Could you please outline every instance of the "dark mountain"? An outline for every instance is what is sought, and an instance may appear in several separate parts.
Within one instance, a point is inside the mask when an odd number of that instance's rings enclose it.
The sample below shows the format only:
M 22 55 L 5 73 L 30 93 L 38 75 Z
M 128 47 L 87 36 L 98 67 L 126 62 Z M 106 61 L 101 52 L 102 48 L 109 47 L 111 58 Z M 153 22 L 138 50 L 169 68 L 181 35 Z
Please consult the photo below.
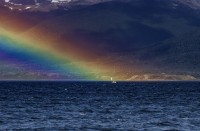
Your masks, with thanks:
M 162 42 L 152 46 L 139 51 L 136 56 L 138 60 L 145 62 L 154 66 L 154 68 L 158 68 L 163 70 L 163 71 L 167 69 L 168 71 L 179 72 L 183 71 L 187 72 L 188 71 L 195 72 L 199 72 L 200 62 L 200 52 L 199 54 L 200 46 L 200 30 L 195 30 L 197 31 L 190 32 L 180 36 Z
M 95 55 L 95 60 L 92 56 L 92 60 L 97 61 L 102 58 L 111 63 L 126 63 L 131 69 L 130 73 L 135 65 L 141 67 L 143 72 L 148 73 L 154 73 L 191 74 L 199 77 L 200 71 L 200 55 L 199 51 L 200 47 L 200 12 L 197 4 L 193 4 L 199 1 L 175 0 L 131 0 L 126 2 L 120 1 L 113 1 L 96 4 L 79 8 L 75 8 L 68 10 L 60 8 L 46 12 L 33 11 L 35 12 L 25 11 L 20 12 L 16 11 L 11 11 L 9 15 L 13 15 L 17 21 L 20 17 L 23 21 L 22 27 L 18 28 L 22 34 L 29 34 L 33 37 L 46 38 L 50 38 L 59 47 L 64 47 L 65 41 L 72 44 L 69 46 L 80 48 L 89 52 L 99 53 L 99 55 Z M 1 22 L 8 23 L 0 16 Z
M 45 4 L 54 3 L 62 5 L 61 4 L 67 5 L 65 4 L 72 5 L 87 5 L 96 4 L 104 2 L 113 1 L 129 2 L 133 1 L 131 2 L 137 2 L 142 0 L 8 0 L 11 2 L 15 4 L 22 4 L 27 5 L 27 4 L 29 5 L 37 3 L 47 3 Z M 195 9 L 199 9 L 200 5 L 200 4 L 199 0 L 167 0 L 174 3 L 174 6 L 178 6 L 175 4 L 182 4 L 190 7 Z M 156 0 L 156 2 L 166 2 L 166 0 Z M 0 2 L 5 2 L 5 0 L 0 0 Z M 150 1 L 150 2 L 153 0 L 147 0 L 145 1 Z
M 41 28 L 50 30 L 52 32 L 56 32 L 57 37 L 60 39 L 66 39 L 81 44 L 82 41 L 87 41 L 87 43 L 95 43 L 95 45 L 88 45 L 105 49 L 102 50 L 116 51 L 118 52 L 129 51 L 149 46 L 156 43 L 172 38 L 191 31 L 200 27 L 200 18 L 199 11 L 191 9 L 187 6 L 181 4 L 181 5 L 174 7 L 174 3 L 170 1 L 152 0 L 134 0 L 129 2 L 108 2 L 95 5 L 84 8 L 71 11 L 67 11 L 64 15 L 59 16 L 50 20 L 42 22 L 39 26 L 35 27 L 35 29 Z M 76 39 L 78 36 L 79 40 Z

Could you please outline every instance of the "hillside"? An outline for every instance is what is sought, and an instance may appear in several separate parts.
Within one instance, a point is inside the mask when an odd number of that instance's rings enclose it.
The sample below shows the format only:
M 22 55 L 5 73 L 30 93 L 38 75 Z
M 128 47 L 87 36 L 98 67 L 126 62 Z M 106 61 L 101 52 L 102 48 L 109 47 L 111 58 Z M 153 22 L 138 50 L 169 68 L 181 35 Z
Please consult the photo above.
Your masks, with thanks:
M 56 39 L 65 39 L 73 42 L 81 45 L 84 40 L 88 45 L 82 45 L 88 47 L 97 47 L 103 50 L 121 52 L 145 47 L 170 38 L 178 36 L 187 32 L 189 32 L 200 27 L 199 20 L 200 22 L 200 15 L 195 11 L 191 9 L 184 6 L 177 7 L 176 9 L 172 8 L 170 2 L 157 2 L 155 6 L 150 5 L 146 0 L 140 0 L 140 2 L 132 2 L 128 3 L 118 2 L 109 2 L 96 5 L 81 9 L 66 12 L 65 14 L 57 17 L 53 17 L 52 19 L 44 21 L 39 25 L 31 29 L 28 33 L 34 32 L 39 29 L 47 30 L 51 34 L 51 32 Z
M 176 72 L 182 72 L 180 71 L 187 72 L 200 73 L 200 52 L 199 54 L 200 46 L 200 31 L 198 30 L 196 31 L 190 32 L 176 38 L 173 38 L 157 44 L 145 49 L 138 51 L 137 58 L 142 61 L 145 61 L 151 65 L 154 65 L 154 67 L 159 68 L 165 70 Z
M 43 40 L 47 40 L 55 50 L 76 55 L 77 51 L 84 62 L 89 62 L 107 65 L 112 68 L 116 66 L 116 74 L 120 74 L 123 78 L 128 79 L 134 78 L 135 73 L 138 79 L 146 78 L 146 73 L 149 78 L 165 78 L 180 79 L 193 78 L 193 75 L 199 77 L 200 71 L 200 56 L 199 52 L 200 46 L 200 13 L 197 9 L 187 5 L 189 3 L 177 1 L 182 4 L 173 3 L 175 1 L 150 0 L 152 1 L 142 0 L 134 0 L 125 2 L 115 1 L 107 2 L 81 8 L 76 8 L 69 10 L 58 9 L 47 12 L 43 12 L 37 11 L 33 12 L 29 11 L 12 11 L 4 7 L 0 8 L 0 25 L 7 29 L 17 33 L 21 37 L 31 36 L 32 39 Z M 167 74 L 161 77 L 157 74 Z M 112 69 L 108 74 L 113 73 Z M 16 24 L 18 26 L 11 26 Z M 143 74 L 138 76 L 137 74 Z

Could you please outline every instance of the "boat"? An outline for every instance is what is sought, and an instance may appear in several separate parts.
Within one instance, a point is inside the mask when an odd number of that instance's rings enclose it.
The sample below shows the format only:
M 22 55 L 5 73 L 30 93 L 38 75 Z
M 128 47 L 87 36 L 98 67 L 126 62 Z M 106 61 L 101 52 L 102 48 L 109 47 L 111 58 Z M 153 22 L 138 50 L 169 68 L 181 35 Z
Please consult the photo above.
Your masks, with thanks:
M 111 76 L 111 81 L 113 84 L 117 83 L 115 80 L 114 81 L 112 77 Z

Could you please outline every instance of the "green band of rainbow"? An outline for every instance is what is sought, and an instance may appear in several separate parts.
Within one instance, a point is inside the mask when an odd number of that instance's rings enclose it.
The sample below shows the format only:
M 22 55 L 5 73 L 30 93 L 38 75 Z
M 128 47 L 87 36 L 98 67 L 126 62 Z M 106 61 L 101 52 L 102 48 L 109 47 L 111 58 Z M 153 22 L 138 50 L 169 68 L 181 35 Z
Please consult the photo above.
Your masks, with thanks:
M 7 32 L 4 30 L 0 30 L 0 56 L 1 62 L 9 63 L 13 63 L 20 68 L 24 70 L 35 72 L 34 71 L 45 73 L 48 74 L 52 73 L 57 74 L 64 79 L 77 80 L 99 80 L 96 78 L 97 70 L 90 69 L 81 63 L 77 63 L 74 59 L 69 56 L 64 55 L 51 48 L 50 46 L 43 44 L 42 45 L 37 43 L 38 42 L 31 41 L 12 34 L 12 33 Z

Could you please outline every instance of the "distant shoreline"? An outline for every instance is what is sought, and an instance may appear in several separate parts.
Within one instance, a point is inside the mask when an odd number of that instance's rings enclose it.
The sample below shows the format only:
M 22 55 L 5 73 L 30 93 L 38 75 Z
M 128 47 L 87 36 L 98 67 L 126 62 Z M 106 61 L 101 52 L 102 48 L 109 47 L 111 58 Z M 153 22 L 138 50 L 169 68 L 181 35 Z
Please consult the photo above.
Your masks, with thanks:
M 72 82 L 83 83 L 81 82 L 86 83 L 105 83 L 103 82 L 108 83 L 112 82 L 110 81 L 103 81 L 87 80 L 0 80 L 0 82 Z M 200 80 L 145 80 L 143 81 L 117 81 L 117 83 L 165 83 L 169 82 L 173 83 L 186 82 L 200 82 Z

